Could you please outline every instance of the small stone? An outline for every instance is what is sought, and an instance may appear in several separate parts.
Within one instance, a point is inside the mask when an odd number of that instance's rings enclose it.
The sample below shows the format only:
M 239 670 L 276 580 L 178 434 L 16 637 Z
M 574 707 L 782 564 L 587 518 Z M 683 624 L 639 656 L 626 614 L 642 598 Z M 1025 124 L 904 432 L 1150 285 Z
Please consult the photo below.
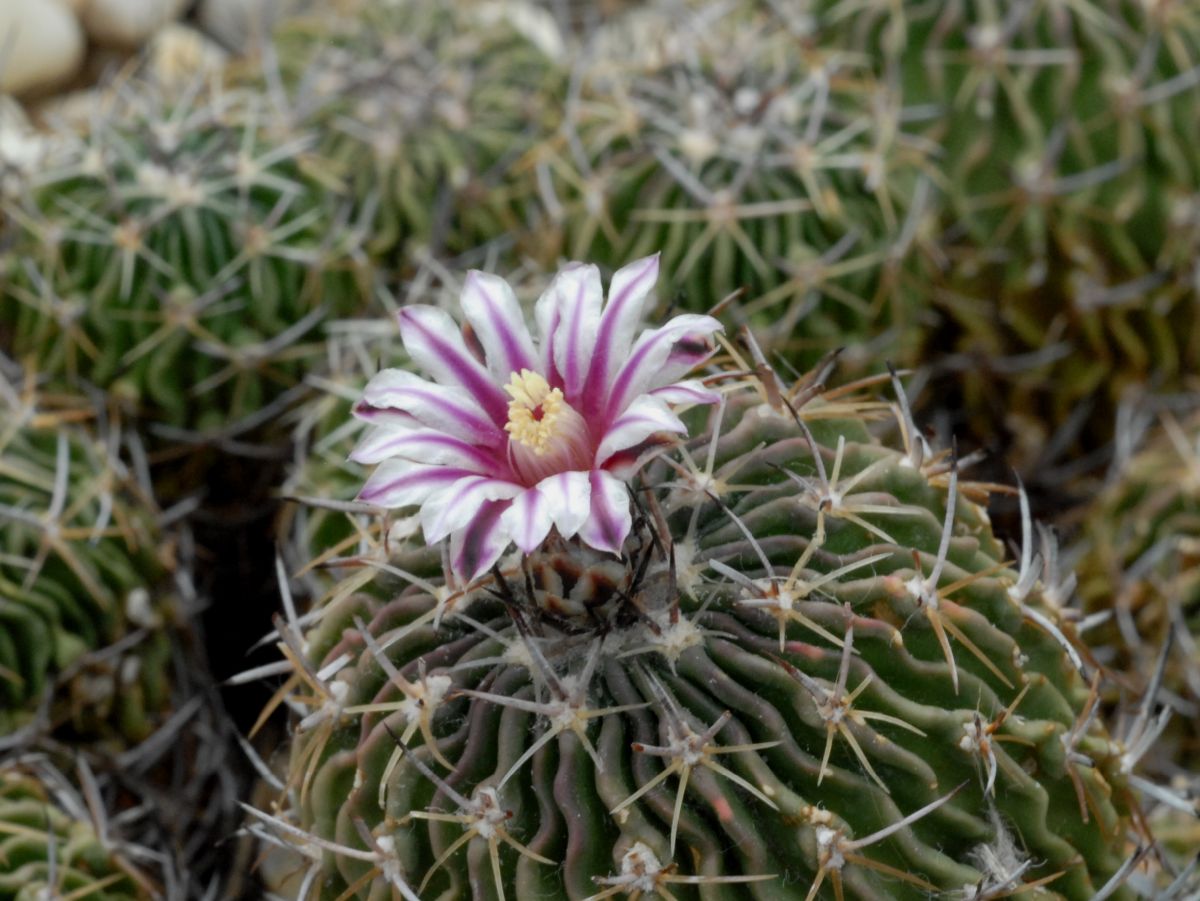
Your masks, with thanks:
M 71 9 L 56 0 L 38 0 L 38 2 L 0 3 L 0 91 L 20 96 L 45 90 L 68 80 L 77 72 L 83 60 L 85 43 L 82 29 Z
M 82 3 L 81 16 L 84 27 L 90 37 L 98 43 L 126 48 L 136 48 L 141 46 L 163 27 L 180 17 L 187 5 L 187 0 L 86 0 Z
M 166 87 L 183 86 L 198 78 L 208 79 L 219 78 L 228 60 L 229 54 L 218 44 L 196 29 L 180 24 L 171 24 L 160 31 L 148 45 L 146 57 L 146 73 L 152 80 Z

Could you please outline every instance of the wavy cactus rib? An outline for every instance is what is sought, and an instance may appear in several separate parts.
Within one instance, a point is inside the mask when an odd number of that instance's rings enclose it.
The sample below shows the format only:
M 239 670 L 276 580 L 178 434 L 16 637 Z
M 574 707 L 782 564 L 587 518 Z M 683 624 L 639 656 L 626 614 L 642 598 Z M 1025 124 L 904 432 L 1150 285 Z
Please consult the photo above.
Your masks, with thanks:
M 83 795 L 43 758 L 0 763 L 0 899 L 7 901 L 37 901 L 48 898 L 64 899 L 87 898 L 99 901 L 138 901 L 152 897 L 151 884 L 115 847 L 115 842 L 97 831 Z
M 0 401 L 4 413 L 0 434 L 0 679 L 0 732 L 9 733 L 34 720 L 39 727 L 66 725 L 81 733 L 140 741 L 149 735 L 169 704 L 171 655 L 162 591 L 167 561 L 152 499 L 127 462 L 120 426 L 97 427 L 98 412 L 83 399 L 37 391 L 30 375 L 4 365 L 0 370 Z
M 1200 418 L 1194 413 L 1181 418 L 1166 411 L 1145 438 L 1144 446 L 1114 469 L 1112 480 L 1081 515 L 1083 554 L 1079 564 L 1081 596 L 1086 610 L 1107 622 L 1087 635 L 1097 654 L 1110 654 L 1107 662 L 1140 685 L 1154 671 L 1162 644 L 1172 639 L 1174 644 L 1166 664 L 1165 686 L 1182 714 L 1157 749 L 1158 764 L 1192 770 L 1200 749 L 1200 737 L 1195 728 L 1200 707 L 1200 589 Z
M 539 247 L 548 255 L 594 259 L 610 265 L 661 249 L 673 291 L 691 308 L 740 290 L 746 293 L 745 313 L 755 322 L 771 316 L 780 348 L 811 364 L 827 346 L 849 334 L 884 334 L 894 351 L 911 336 L 913 301 L 896 265 L 931 219 L 930 177 L 936 172 L 929 143 L 917 140 L 901 117 L 900 95 L 850 55 L 807 45 L 767 12 L 711 3 L 680 17 L 665 5 L 632 13 L 597 34 L 577 70 L 559 136 L 533 154 L 546 224 Z
M 529 218 L 533 186 L 514 165 L 540 136 L 552 131 L 566 81 L 563 42 L 550 18 L 532 13 L 510 14 L 486 2 L 433 6 L 410 0 L 392 3 L 358 3 L 352 12 L 323 13 L 295 20 L 277 33 L 278 61 L 296 126 L 318 134 L 311 172 L 326 182 L 343 186 L 359 210 L 369 210 L 373 226 L 365 248 L 376 258 L 392 259 L 402 253 L 428 249 L 439 255 L 463 253 L 521 230 Z
M 957 349 L 967 357 L 962 369 L 975 429 L 990 432 L 999 408 L 1034 453 L 1087 397 L 1112 408 L 1130 383 L 1178 384 L 1200 352 L 1200 330 L 1195 273 L 1200 166 L 1192 149 L 1200 136 L 1195 111 L 1200 92 L 1200 18 L 1184 4 L 1146 2 L 963 4 L 936 6 L 831 0 L 812 13 L 812 36 L 820 45 L 863 54 L 880 78 L 896 79 L 903 108 L 930 112 L 916 132 L 939 147 L 945 278 L 934 300 L 958 328 Z M 997 408 L 993 401 L 998 377 L 1011 385 L 1012 397 Z
M 85 134 L 61 134 L 44 170 L 22 182 L 20 192 L 5 203 L 8 262 L 0 292 L 0 321 L 9 351 L 20 357 L 35 354 L 43 373 L 82 377 L 107 389 L 133 409 L 175 426 L 212 428 L 253 414 L 297 380 L 297 362 L 312 351 L 305 343 L 324 316 L 358 312 L 370 279 L 370 265 L 361 248 L 367 222 L 351 219 L 345 198 L 306 177 L 304 160 L 314 142 L 310 134 L 281 128 L 263 96 L 198 90 L 172 95 L 135 82 L 114 87 L 113 110 L 100 109 Z
M 294 670 L 274 699 L 299 711 L 285 794 L 277 814 L 257 813 L 254 832 L 301 855 L 304 897 L 384 897 L 389 889 L 423 898 L 694 896 L 781 898 L 992 897 L 1036 887 L 1053 897 L 1090 898 L 1099 889 L 1121 898 L 1139 801 L 1132 776 L 1147 726 L 1111 738 L 1096 718 L 1095 696 L 1041 579 L 1010 568 L 975 497 L 986 489 L 960 479 L 953 457 L 931 455 L 906 421 L 914 446 L 902 453 L 872 437 L 871 420 L 892 417 L 889 406 L 847 390 L 824 392 L 817 375 L 787 387 L 771 373 L 760 396 L 736 378 L 696 439 L 654 463 L 634 488 L 639 514 L 619 560 L 554 537 L 529 558 L 510 557 L 471 586 L 445 581 L 438 552 L 399 542 L 346 562 L 380 572 L 366 592 L 342 596 L 305 619 L 279 620 L 281 645 Z

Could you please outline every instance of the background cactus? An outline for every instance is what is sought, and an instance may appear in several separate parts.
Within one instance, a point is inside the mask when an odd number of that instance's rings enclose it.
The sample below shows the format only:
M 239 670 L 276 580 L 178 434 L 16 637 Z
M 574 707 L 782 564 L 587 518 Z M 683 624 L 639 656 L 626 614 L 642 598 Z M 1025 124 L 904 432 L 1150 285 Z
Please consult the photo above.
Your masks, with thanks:
M 83 135 L 58 134 L 51 163 L 6 204 L 6 262 L 0 301 L 0 333 L 14 356 L 35 355 L 40 372 L 80 377 L 109 390 L 130 408 L 177 427 L 215 428 L 255 413 L 295 382 L 313 327 L 327 315 L 356 312 L 371 271 L 360 250 L 364 235 L 348 217 L 343 199 L 304 176 L 304 160 L 313 138 L 295 131 L 274 143 L 268 129 L 271 112 L 261 96 L 196 89 L 179 95 L 136 84 L 122 85 Z
M 771 331 L 771 346 L 807 366 L 851 335 L 876 342 L 850 342 L 858 365 L 883 347 L 891 356 L 912 351 L 914 299 L 894 263 L 908 254 L 931 221 L 932 145 L 913 136 L 901 118 L 903 97 L 886 80 L 873 78 L 860 61 L 830 48 L 811 47 L 773 13 L 759 7 L 705 5 L 680 19 L 671 3 L 631 11 L 596 33 L 575 72 L 559 134 L 533 154 L 544 218 L 535 247 L 547 264 L 558 254 L 611 266 L 660 250 L 677 299 L 692 310 L 710 306 L 737 289 L 744 292 L 743 314 Z
M 151 897 L 152 883 L 117 846 L 116 838 L 98 833 L 84 796 L 44 759 L 33 759 L 0 764 L 0 897 L 8 901 L 35 901 L 42 898 L 93 898 L 99 901 L 138 901 Z
M 642 512 L 619 560 L 552 538 L 523 564 L 513 557 L 470 588 L 444 581 L 437 551 L 400 540 L 345 563 L 382 570 L 371 586 L 322 608 L 302 636 L 297 619 L 280 622 L 282 646 L 295 668 L 275 699 L 301 708 L 280 815 L 261 813 L 257 832 L 304 855 L 304 891 L 374 897 L 390 885 L 406 897 L 603 897 L 661 886 L 681 896 L 705 884 L 729 897 L 921 897 L 938 887 L 974 897 L 1004 885 L 1036 881 L 1056 896 L 1088 898 L 1111 878 L 1118 884 L 1136 800 L 1131 779 L 1139 735 L 1109 736 L 1096 722 L 1076 651 L 1056 625 L 1055 583 L 1030 567 L 1009 570 L 984 514 L 946 456 L 926 457 L 919 441 L 903 453 L 871 438 L 870 420 L 892 418 L 890 407 L 848 390 L 821 393 L 812 377 L 786 389 L 767 372 L 761 396 L 739 385 L 692 443 L 656 464 L 637 491 Z
M 1200 710 L 1200 654 L 1196 645 L 1200 629 L 1200 421 L 1195 412 L 1179 417 L 1166 411 L 1146 436 L 1142 447 L 1115 467 L 1108 484 L 1080 514 L 1082 555 L 1079 564 L 1080 593 L 1086 609 L 1093 613 L 1111 612 L 1111 620 L 1092 632 L 1089 641 L 1112 658 L 1107 662 L 1139 686 L 1155 672 L 1159 649 L 1173 635 L 1174 643 L 1166 668 L 1166 685 L 1181 715 L 1156 752 L 1160 765 L 1191 768 L 1200 751 L 1200 735 L 1195 728 Z
M 373 256 L 411 276 L 411 262 L 429 251 L 442 258 L 472 251 L 483 243 L 510 241 L 530 217 L 532 183 L 518 174 L 514 165 L 540 137 L 553 127 L 565 86 L 564 45 L 551 19 L 531 6 L 509 9 L 480 2 L 434 6 L 410 0 L 386 4 L 358 3 L 350 11 L 299 18 L 279 30 L 276 40 L 280 80 L 288 99 L 284 105 L 297 127 L 318 134 L 311 173 L 354 199 L 355 216 L 369 219 L 371 226 L 365 249 Z
M 35 376 L 0 359 L 0 389 L 5 421 L 0 434 L 0 520 L 4 521 L 0 577 L 0 617 L 5 627 L 0 638 L 0 731 L 9 732 L 28 722 L 39 711 L 49 714 L 49 722 L 84 734 L 115 735 L 134 742 L 146 738 L 167 710 L 170 694 L 170 642 L 165 633 L 173 617 L 169 573 L 172 549 L 159 526 L 149 487 L 139 476 L 128 452 L 135 439 L 84 398 L 39 392 Z

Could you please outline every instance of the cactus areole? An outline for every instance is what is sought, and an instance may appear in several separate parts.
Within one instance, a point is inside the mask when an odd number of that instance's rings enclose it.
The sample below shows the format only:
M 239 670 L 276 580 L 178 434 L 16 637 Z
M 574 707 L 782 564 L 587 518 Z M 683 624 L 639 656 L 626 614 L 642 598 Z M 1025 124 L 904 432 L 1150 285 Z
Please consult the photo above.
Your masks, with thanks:
M 629 264 L 614 275 L 606 305 L 597 267 L 574 263 L 561 270 L 535 307 L 540 343 L 532 338 L 515 295 L 504 279 L 474 270 L 467 276 L 461 303 L 468 326 L 465 337 L 446 312 L 424 304 L 405 307 L 398 316 L 406 351 L 434 380 L 388 368 L 372 379 L 354 413 L 373 425 L 351 458 L 365 464 L 380 464 L 361 492 L 360 499 L 385 508 L 419 505 L 425 538 L 431 545 L 449 536 L 452 569 L 468 580 L 486 571 L 512 543 L 531 554 L 553 529 L 601 551 L 618 554 L 633 524 L 625 480 L 639 469 L 658 434 L 687 432 L 671 405 L 715 402 L 718 396 L 698 382 L 678 380 L 712 354 L 719 323 L 709 316 L 683 315 L 634 337 L 644 312 L 654 297 L 658 255 Z

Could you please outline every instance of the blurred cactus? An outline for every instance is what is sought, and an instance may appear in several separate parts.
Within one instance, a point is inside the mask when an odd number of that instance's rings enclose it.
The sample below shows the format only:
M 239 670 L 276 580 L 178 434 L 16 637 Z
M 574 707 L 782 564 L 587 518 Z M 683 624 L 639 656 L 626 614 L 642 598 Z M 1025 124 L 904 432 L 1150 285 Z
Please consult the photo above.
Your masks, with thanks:
M 0 899 L 11 901 L 87 898 L 99 901 L 139 901 L 153 897 L 151 884 L 119 849 L 115 837 L 98 830 L 90 804 L 98 799 L 76 789 L 44 759 L 33 759 L 0 763 Z
M 170 695 L 170 642 L 164 632 L 172 616 L 166 592 L 172 547 L 160 530 L 149 489 L 128 459 L 131 437 L 84 398 L 39 392 L 32 375 L 5 364 L 0 370 L 0 396 L 5 424 L 0 431 L 0 521 L 4 522 L 0 568 L 0 692 L 0 734 L 14 731 L 41 711 L 53 727 L 66 726 L 81 733 L 137 742 L 147 737 L 166 710 Z
M 366 223 L 350 221 L 343 199 L 305 177 L 304 162 L 312 136 L 295 132 L 275 142 L 266 134 L 271 112 L 259 96 L 196 89 L 179 95 L 121 82 L 96 110 L 90 127 L 83 135 L 58 134 L 50 162 L 6 202 L 6 266 L 0 288 L 0 333 L 15 357 L 35 356 L 40 372 L 77 376 L 107 389 L 131 407 L 177 427 L 211 428 L 251 415 L 294 382 L 313 327 L 326 315 L 356 313 L 372 273 L 361 249 Z
M 596 260 L 610 266 L 661 249 L 670 292 L 692 309 L 708 307 L 735 290 L 744 291 L 744 314 L 770 332 L 771 346 L 811 365 L 830 345 L 851 335 L 877 337 L 894 357 L 913 339 L 914 299 L 894 264 L 906 254 L 931 221 L 930 181 L 937 171 L 928 144 L 908 133 L 896 87 L 865 72 L 860 61 L 829 48 L 811 48 L 764 10 L 707 5 L 680 20 L 669 3 L 633 11 L 599 31 L 578 67 L 560 133 L 533 155 L 544 216 L 536 252 L 546 264 L 559 255 Z
M 787 386 L 762 365 L 756 389 L 734 375 L 753 368 L 753 359 L 731 361 L 726 399 L 693 440 L 653 464 L 637 487 L 635 526 L 619 559 L 553 536 L 524 562 L 517 553 L 469 586 L 443 575 L 439 552 L 402 537 L 369 542 L 342 566 L 379 572 L 368 593 L 343 592 L 299 621 L 292 607 L 278 629 L 290 676 L 270 703 L 300 710 L 284 795 L 276 813 L 258 812 L 255 833 L 298 854 L 299 897 L 607 897 L 720 891 L 722 897 L 923 897 L 939 888 L 968 899 L 1039 888 L 1051 898 L 1126 897 L 1127 834 L 1138 827 L 1136 768 L 1148 723 L 1110 735 L 1097 720 L 1095 682 L 1070 633 L 1056 569 L 1035 569 L 1031 543 L 1017 571 L 1008 568 L 980 505 L 987 486 L 960 481 L 953 455 L 930 453 L 906 412 L 862 396 L 858 386 L 823 392 L 824 371 Z M 868 427 L 895 412 L 906 440 L 903 452 L 881 444 Z
M 432 6 L 412 0 L 389 3 L 358 3 L 353 12 L 321 13 L 294 20 L 279 30 L 276 42 L 279 79 L 267 79 L 284 87 L 277 100 L 298 126 L 317 134 L 313 172 L 322 180 L 343 187 L 373 223 L 366 250 L 393 266 L 429 251 L 439 256 L 460 254 L 519 231 L 529 217 L 531 183 L 515 174 L 514 163 L 550 128 L 565 85 L 562 39 L 549 16 L 529 5 L 468 2 Z
M 1111 438 L 1100 410 L 1111 410 L 1132 382 L 1170 389 L 1200 356 L 1200 288 L 1195 208 L 1200 191 L 1200 164 L 1194 150 L 1200 138 L 1200 17 L 1181 4 L 1108 0 L 1098 4 L 982 3 L 918 6 L 909 4 L 829 2 L 809 22 L 813 42 L 867 59 L 878 76 L 901 84 L 899 104 L 912 115 L 922 112 L 918 134 L 938 145 L 944 276 L 932 299 L 954 327 L 934 334 L 922 358 L 951 344 L 962 356 L 947 363 L 962 373 L 971 428 L 984 435 L 1008 432 L 1028 466 L 1049 442 L 1073 437 L 1055 434 L 1085 402 L 1095 406 L 1084 445 L 1092 448 Z
M 1107 662 L 1140 687 L 1155 671 L 1159 648 L 1173 638 L 1173 648 L 1166 662 L 1165 685 L 1181 714 L 1166 741 L 1158 743 L 1156 757 L 1162 764 L 1177 764 L 1194 773 L 1200 754 L 1200 642 L 1200 415 L 1193 413 L 1181 419 L 1165 411 L 1138 451 L 1116 465 L 1109 483 L 1080 514 L 1084 552 L 1079 564 L 1081 595 L 1090 613 L 1111 616 L 1107 624 L 1090 634 L 1098 652 L 1113 655 Z

